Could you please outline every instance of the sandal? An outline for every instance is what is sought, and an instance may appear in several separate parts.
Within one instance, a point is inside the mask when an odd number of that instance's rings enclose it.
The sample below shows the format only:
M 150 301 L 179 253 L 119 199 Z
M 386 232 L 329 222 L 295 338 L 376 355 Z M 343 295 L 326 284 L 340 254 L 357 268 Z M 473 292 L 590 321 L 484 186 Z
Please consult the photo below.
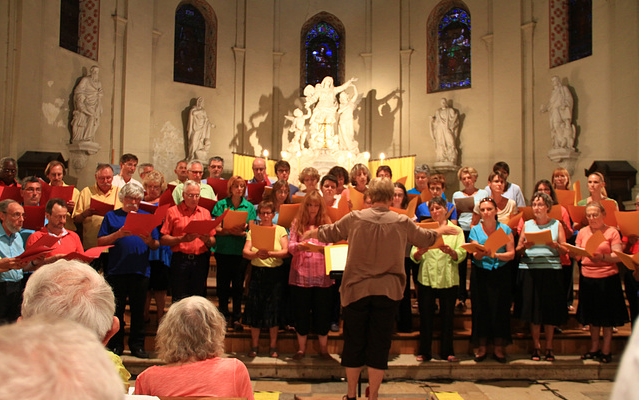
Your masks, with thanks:
M 600 356 L 600 351 L 598 350 L 594 352 L 590 352 L 590 351 L 581 356 L 581 359 L 584 360 L 594 360 L 599 358 Z
M 452 355 L 450 355 L 445 359 L 449 362 L 458 362 L 459 360 L 456 356 Z
M 605 354 L 601 353 L 600 353 L 599 357 L 599 361 L 602 363 L 610 363 L 612 360 L 612 353 Z
M 416 359 L 417 362 L 425 362 L 431 360 L 431 357 L 430 357 L 423 355 L 417 355 L 415 359 Z
M 552 351 L 552 349 L 546 349 L 546 353 L 545 358 L 546 361 L 554 362 L 555 361 L 555 357 Z
M 293 355 L 292 359 L 296 361 L 302 360 L 304 358 L 305 354 L 303 351 L 298 351 Z
M 253 358 L 257 357 L 258 349 L 258 347 L 251 347 L 250 351 L 247 354 L 248 357 Z
M 532 361 L 540 361 L 541 359 L 540 353 L 540 349 L 536 349 L 536 347 L 533 351 L 531 358 Z
M 270 348 L 269 351 L 269 356 L 272 358 L 278 358 L 279 356 L 279 352 L 278 354 L 277 348 Z

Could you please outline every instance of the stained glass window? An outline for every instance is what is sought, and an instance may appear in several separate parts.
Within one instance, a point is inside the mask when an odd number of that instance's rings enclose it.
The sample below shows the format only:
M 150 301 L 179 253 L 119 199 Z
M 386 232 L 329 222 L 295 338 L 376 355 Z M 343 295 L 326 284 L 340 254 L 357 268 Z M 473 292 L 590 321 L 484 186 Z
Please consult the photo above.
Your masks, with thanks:
M 174 71 L 174 81 L 204 86 L 206 31 L 206 22 L 200 11 L 194 6 L 190 4 L 186 4 L 179 6 L 175 14 Z
M 59 46 L 93 60 L 98 60 L 99 29 L 100 15 L 100 0 L 61 0 L 60 7 L 60 23 Z
M 338 71 L 338 61 L 341 44 L 341 37 L 334 26 L 324 21 L 321 21 L 314 25 L 306 34 L 304 39 L 305 57 L 305 84 L 315 85 L 317 83 L 321 82 L 324 77 L 331 76 L 334 80 L 334 85 L 340 85 Z
M 439 69 L 439 90 L 445 90 L 471 87 L 471 22 L 468 12 L 460 8 L 453 8 L 444 14 L 438 25 L 438 47 Z
M 592 0 L 569 0 L 568 11 L 569 47 L 569 61 L 573 61 L 579 59 L 592 55 Z

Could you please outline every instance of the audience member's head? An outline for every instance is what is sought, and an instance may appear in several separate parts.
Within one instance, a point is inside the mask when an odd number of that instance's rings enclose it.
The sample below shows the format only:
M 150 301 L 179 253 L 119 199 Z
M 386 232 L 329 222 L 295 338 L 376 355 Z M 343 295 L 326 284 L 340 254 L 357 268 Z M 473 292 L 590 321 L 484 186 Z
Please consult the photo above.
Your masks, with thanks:
M 171 306 L 159 325 L 156 340 L 156 348 L 159 356 L 165 363 L 177 363 L 191 361 L 200 361 L 216 357 L 223 353 L 226 330 L 226 320 L 211 301 L 199 296 L 193 296 L 182 299 Z
M 4 400 L 20 398 L 34 400 L 56 399 L 75 400 L 122 400 L 124 396 L 123 384 L 105 349 L 90 330 L 72 321 L 61 319 L 47 319 L 40 317 L 0 327 L 0 366 L 3 383 L 0 387 L 0 399 Z
M 61 259 L 35 271 L 28 281 L 23 294 L 22 313 L 22 319 L 30 319 L 37 316 L 45 316 L 69 319 L 89 328 L 102 343 L 106 344 L 119 328 L 118 318 L 114 316 L 115 308 L 115 298 L 111 287 L 99 273 L 87 264 L 74 260 L 70 261 Z

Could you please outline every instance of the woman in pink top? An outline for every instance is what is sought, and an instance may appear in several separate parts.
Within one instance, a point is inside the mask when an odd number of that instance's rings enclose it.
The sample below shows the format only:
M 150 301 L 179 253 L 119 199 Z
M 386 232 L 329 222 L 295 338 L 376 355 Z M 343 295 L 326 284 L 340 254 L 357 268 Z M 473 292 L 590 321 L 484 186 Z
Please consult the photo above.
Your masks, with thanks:
M 157 333 L 156 344 L 158 355 L 167 365 L 149 367 L 136 378 L 135 394 L 156 396 L 237 397 L 255 400 L 248 371 L 243 363 L 235 358 L 222 358 L 226 328 L 225 319 L 211 301 L 199 296 L 191 296 L 183 299 L 173 304 L 161 322 Z
M 617 265 L 619 260 L 614 251 L 623 251 L 619 233 L 615 228 L 607 226 L 604 222 L 606 212 L 601 203 L 593 201 L 586 206 L 586 216 L 590 224 L 580 230 L 576 240 L 576 245 L 585 249 L 588 241 L 595 232 L 601 232 L 606 240 L 599 245 L 592 257 L 582 257 L 580 261 L 582 279 L 580 279 L 579 299 L 577 318 L 582 325 L 590 325 L 591 343 L 590 350 L 582 356 L 582 359 L 596 359 L 603 363 L 607 363 L 612 360 L 611 349 L 611 341 L 613 333 L 612 327 L 622 326 L 629 321 Z M 600 349 L 600 328 L 603 328 L 603 342 Z
M 317 192 L 312 192 L 307 194 L 291 227 L 288 249 L 293 256 L 289 278 L 289 282 L 298 342 L 298 352 L 293 356 L 293 360 L 301 360 L 305 354 L 307 339 L 310 330 L 318 336 L 320 356 L 324 358 L 330 358 L 327 347 L 328 333 L 332 318 L 333 290 L 333 282 L 326 272 L 324 252 L 320 251 L 315 251 L 306 246 L 305 242 L 323 246 L 327 244 L 313 239 L 303 240 L 302 236 L 305 232 L 331 222 L 326 213 L 323 197 Z

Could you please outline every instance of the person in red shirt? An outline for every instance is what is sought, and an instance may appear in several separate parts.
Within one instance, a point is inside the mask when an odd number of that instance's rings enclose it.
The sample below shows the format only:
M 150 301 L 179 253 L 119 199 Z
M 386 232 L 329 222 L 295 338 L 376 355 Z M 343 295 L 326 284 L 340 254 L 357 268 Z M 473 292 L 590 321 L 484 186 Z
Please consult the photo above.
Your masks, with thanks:
M 46 226 L 31 235 L 27 241 L 26 248 L 30 247 L 42 237 L 46 235 L 56 236 L 60 240 L 51 246 L 52 250 L 45 259 L 43 263 L 51 263 L 72 252 L 83 253 L 83 247 L 80 238 L 75 232 L 66 230 L 65 226 L 68 214 L 65 200 L 58 198 L 52 198 L 46 203 L 45 210 L 45 216 L 48 222 Z
M 173 303 L 186 297 L 194 295 L 204 296 L 209 267 L 210 249 L 215 243 L 215 237 L 208 235 L 199 235 L 195 233 L 186 234 L 184 230 L 188 223 L 194 220 L 208 220 L 212 219 L 209 211 L 202 207 L 198 206 L 200 195 L 200 183 L 188 179 L 183 186 L 183 201 L 179 204 L 168 209 L 167 215 L 161 230 L 161 245 L 170 246 L 173 253 L 171 261 L 170 278 Z

